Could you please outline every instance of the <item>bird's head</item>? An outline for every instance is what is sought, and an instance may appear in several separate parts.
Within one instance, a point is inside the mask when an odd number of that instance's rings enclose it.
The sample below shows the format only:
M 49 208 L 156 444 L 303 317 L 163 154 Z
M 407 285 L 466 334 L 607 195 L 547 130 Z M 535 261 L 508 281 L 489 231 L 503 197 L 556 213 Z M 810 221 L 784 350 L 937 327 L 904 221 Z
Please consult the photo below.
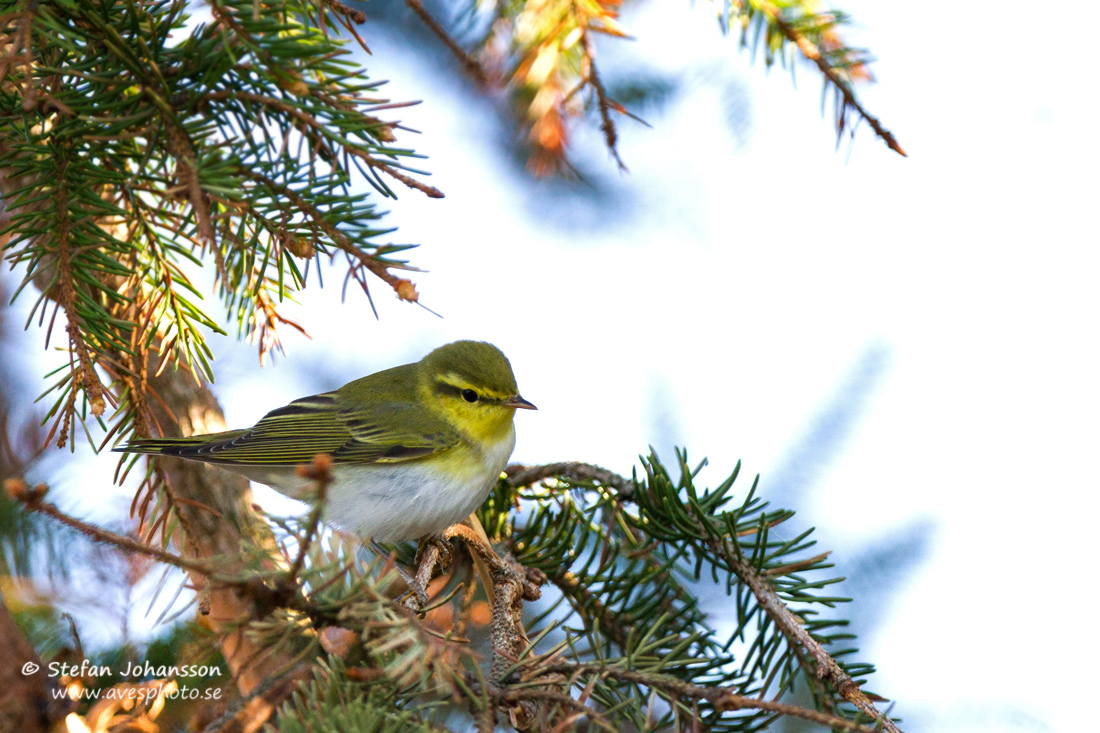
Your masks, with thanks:
M 498 348 L 486 342 L 458 341 L 437 348 L 422 359 L 418 366 L 419 388 L 425 402 L 459 429 L 477 439 L 490 440 L 498 438 L 508 430 L 516 409 L 538 409 L 519 395 L 514 374 L 507 358 Z

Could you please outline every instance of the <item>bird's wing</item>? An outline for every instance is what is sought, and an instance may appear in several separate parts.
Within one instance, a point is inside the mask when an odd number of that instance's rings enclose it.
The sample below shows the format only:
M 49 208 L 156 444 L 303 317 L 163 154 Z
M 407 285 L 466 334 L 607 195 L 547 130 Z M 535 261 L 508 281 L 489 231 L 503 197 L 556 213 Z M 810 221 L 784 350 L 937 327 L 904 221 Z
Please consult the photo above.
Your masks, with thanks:
M 338 463 L 391 463 L 420 458 L 447 450 L 459 442 L 460 437 L 448 424 L 418 404 L 401 401 L 381 401 L 364 409 L 361 405 L 356 411 L 342 406 L 335 393 L 331 392 L 300 399 L 269 413 L 250 429 L 236 432 L 231 439 L 207 444 L 187 456 L 214 463 L 284 465 L 304 464 L 320 453 L 328 454 Z

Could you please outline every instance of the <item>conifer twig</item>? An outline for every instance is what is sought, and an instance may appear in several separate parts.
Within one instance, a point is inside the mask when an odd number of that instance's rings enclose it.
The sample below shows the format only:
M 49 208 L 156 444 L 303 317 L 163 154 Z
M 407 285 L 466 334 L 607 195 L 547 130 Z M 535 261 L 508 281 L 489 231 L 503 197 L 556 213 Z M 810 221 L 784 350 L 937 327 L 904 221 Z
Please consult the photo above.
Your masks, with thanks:
M 835 730 L 843 730 L 855 733 L 871 733 L 875 730 L 846 719 L 794 705 L 739 694 L 727 688 L 703 686 L 685 682 L 669 675 L 625 669 L 594 663 L 556 662 L 539 668 L 540 672 L 568 675 L 591 674 L 613 678 L 663 691 L 683 699 L 709 701 L 719 711 L 754 709 L 802 719 L 828 726 Z M 499 694 L 503 697 L 523 698 L 524 688 L 502 690 Z
M 774 4 L 765 0 L 758 0 L 752 4 L 759 8 L 780 30 L 786 38 L 797 46 L 804 56 L 815 64 L 826 78 L 842 95 L 844 105 L 853 109 L 870 125 L 873 130 L 890 148 L 904 157 L 908 156 L 891 132 L 884 127 L 878 119 L 870 114 L 857 99 L 850 85 L 824 57 L 818 46 L 783 18 L 781 10 Z
M 420 0 L 406 0 L 406 4 L 413 12 L 440 40 L 462 64 L 466 71 L 481 85 L 488 85 L 489 77 L 483 66 L 472 56 L 465 51 L 449 34 L 442 26 L 423 6 Z
M 901 733 L 899 728 L 879 710 L 851 677 L 806 629 L 800 619 L 781 599 L 768 573 L 757 568 L 732 545 L 728 536 L 721 536 L 708 542 L 712 550 L 718 554 L 742 583 L 750 589 L 762 610 L 777 627 L 793 648 L 804 649 L 814 663 L 807 671 L 811 678 L 829 682 L 840 696 L 875 721 L 877 726 L 888 733 Z M 575 462 L 564 462 L 539 466 L 512 465 L 506 468 L 506 476 L 513 487 L 519 488 L 556 476 L 577 481 L 596 481 L 615 488 L 633 488 L 633 483 L 620 475 L 590 464 Z M 623 495 L 622 500 L 631 500 L 633 493 L 628 497 Z M 717 688 L 699 688 L 707 691 Z
M 605 143 L 621 172 L 627 172 L 627 168 L 619 155 L 617 148 L 618 135 L 616 127 L 610 115 L 610 104 L 605 87 L 598 72 L 595 61 L 595 49 L 590 37 L 588 27 L 585 23 L 581 36 L 581 41 L 588 64 L 588 79 L 596 93 L 597 104 L 601 119 L 601 124 L 600 128 L 604 135 Z
M 524 567 L 511 558 L 502 558 L 469 527 L 463 524 L 455 524 L 444 533 L 447 538 L 457 537 L 463 540 L 472 553 L 476 553 L 490 569 L 493 585 L 493 602 L 490 638 L 493 653 L 492 666 L 493 680 L 499 682 L 504 672 L 528 644 L 521 616 L 523 600 L 534 601 L 541 597 L 540 585 L 546 584 L 546 576 L 539 571 Z
M 346 254 L 355 259 L 368 270 L 391 286 L 400 299 L 412 302 L 418 301 L 418 293 L 410 280 L 396 277 L 389 272 L 389 268 L 396 266 L 383 263 L 371 257 L 353 244 L 343 232 L 327 222 L 315 206 L 289 187 L 280 184 L 264 175 L 241 168 L 240 174 L 266 186 L 271 190 L 284 196 L 307 216 L 331 238 Z
M 355 23 L 362 24 L 366 22 L 367 18 L 366 13 L 348 6 L 338 0 L 323 0 L 324 4 L 328 6 L 338 13 L 342 14 Z
M 327 490 L 333 479 L 331 458 L 326 453 L 315 456 L 311 464 L 296 467 L 297 476 L 315 480 L 317 493 L 307 519 L 306 533 L 301 539 L 297 555 L 287 575 L 287 581 L 292 584 L 296 583 L 298 574 L 301 570 L 310 547 L 317 533 L 323 511 L 325 506 Z
M 207 576 L 212 575 L 212 568 L 206 564 L 174 554 L 80 520 L 67 514 L 54 505 L 42 500 L 48 490 L 45 484 L 40 484 L 31 489 L 22 479 L 7 479 L 4 483 L 5 492 L 29 510 L 46 515 L 65 525 L 74 529 L 95 541 L 109 544 L 126 551 L 145 555 L 175 567 L 200 573 Z
M 532 485 L 548 478 L 560 477 L 576 481 L 594 481 L 614 488 L 621 499 L 630 500 L 633 495 L 633 482 L 609 470 L 595 465 L 582 462 L 571 461 L 535 466 L 526 466 L 519 464 L 511 464 L 504 469 L 509 483 L 515 488 L 521 488 Z
M 777 595 L 767 576 L 739 553 L 732 551 L 726 538 L 711 543 L 715 550 L 720 553 L 741 581 L 749 587 L 764 611 L 790 643 L 802 647 L 813 658 L 816 668 L 812 672 L 816 678 L 829 681 L 841 696 L 871 718 L 887 733 L 901 733 L 900 729 L 888 717 L 878 710 L 856 682 L 811 635 L 805 628 L 800 620 Z

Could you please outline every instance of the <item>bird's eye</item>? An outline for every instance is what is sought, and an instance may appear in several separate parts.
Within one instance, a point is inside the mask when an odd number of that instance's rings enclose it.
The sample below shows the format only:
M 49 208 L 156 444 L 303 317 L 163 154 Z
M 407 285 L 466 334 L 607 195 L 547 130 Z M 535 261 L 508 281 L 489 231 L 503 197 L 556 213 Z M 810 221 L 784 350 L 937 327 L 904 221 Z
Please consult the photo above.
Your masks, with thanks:
M 478 393 L 471 389 L 466 389 L 462 391 L 462 396 L 467 402 L 472 403 L 476 402 L 478 399 Z

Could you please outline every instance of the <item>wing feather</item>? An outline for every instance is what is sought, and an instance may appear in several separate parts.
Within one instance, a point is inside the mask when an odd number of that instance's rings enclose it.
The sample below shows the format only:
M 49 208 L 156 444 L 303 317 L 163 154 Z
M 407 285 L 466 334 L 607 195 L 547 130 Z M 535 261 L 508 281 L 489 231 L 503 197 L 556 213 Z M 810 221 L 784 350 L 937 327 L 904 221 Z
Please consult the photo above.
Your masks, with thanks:
M 203 446 L 195 451 L 194 457 L 213 463 L 291 465 L 307 463 L 319 453 L 327 453 L 338 463 L 393 463 L 421 458 L 447 450 L 459 442 L 460 437 L 448 424 L 418 404 L 410 402 L 381 401 L 366 408 L 349 409 L 334 392 L 302 398 L 269 413 L 250 429 L 237 433 L 230 439 Z

